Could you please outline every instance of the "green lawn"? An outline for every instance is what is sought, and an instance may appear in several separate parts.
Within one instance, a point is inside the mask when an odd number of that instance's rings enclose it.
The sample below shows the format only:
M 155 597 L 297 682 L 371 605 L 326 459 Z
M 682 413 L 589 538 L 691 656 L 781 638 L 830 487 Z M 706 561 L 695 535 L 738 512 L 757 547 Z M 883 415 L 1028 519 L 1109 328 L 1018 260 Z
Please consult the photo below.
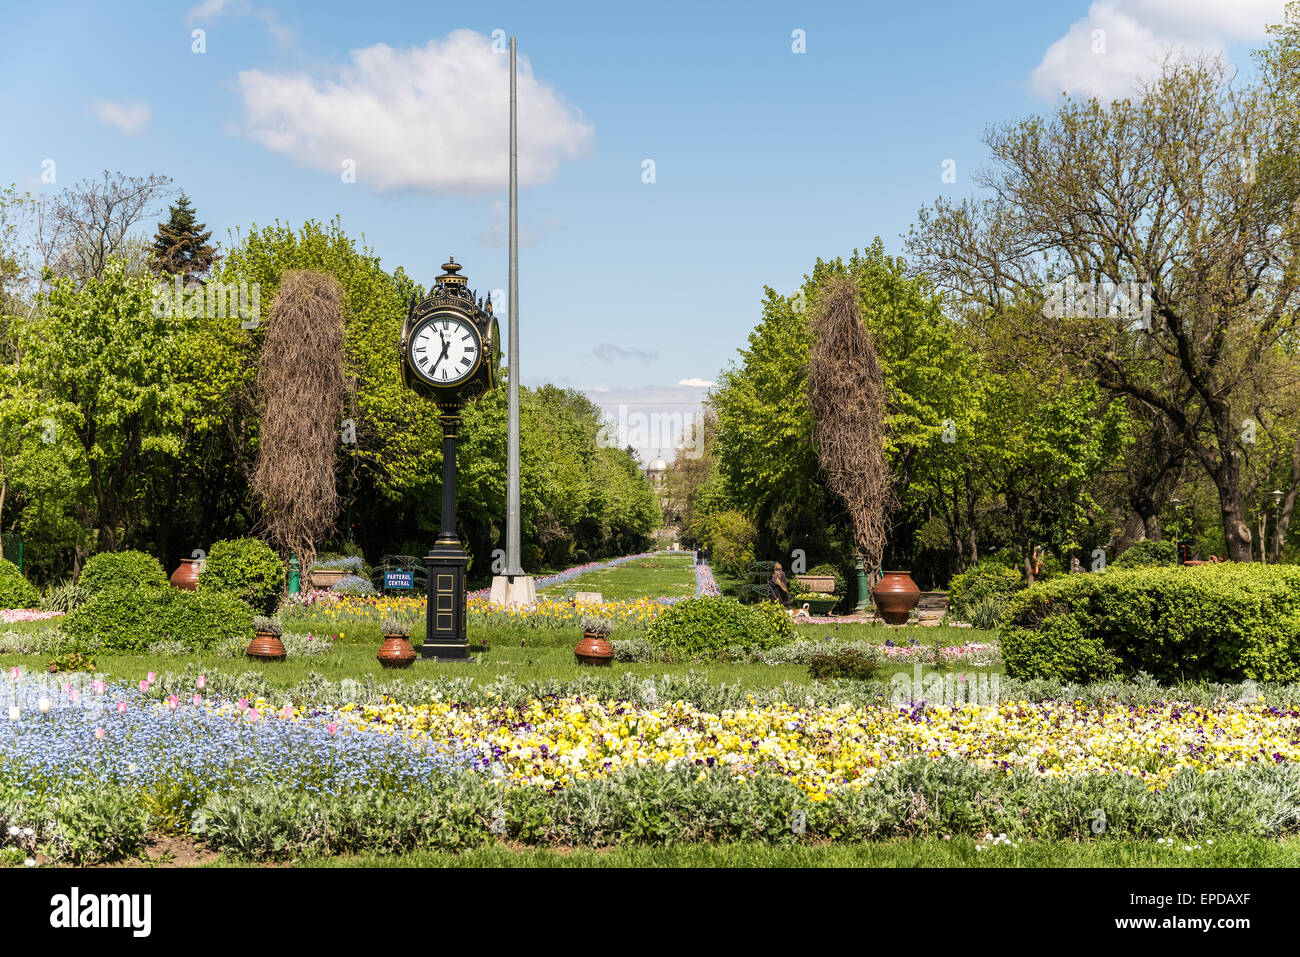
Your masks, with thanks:
M 562 584 L 541 590 L 540 595 L 547 597 L 560 597 L 575 591 L 600 592 L 604 601 L 627 601 L 642 598 L 667 597 L 689 597 L 695 595 L 696 583 L 692 556 L 688 554 L 665 554 L 634 560 L 611 568 L 589 572 Z
M 498 846 L 459 852 L 425 852 L 396 856 L 366 856 L 304 859 L 296 864 L 315 867 L 870 867 L 878 868 L 959 867 L 1300 867 L 1300 840 L 1281 841 L 1224 834 L 1217 838 L 1180 841 L 1171 847 L 1153 841 L 1098 839 L 1085 842 L 1023 842 L 1019 846 L 995 845 L 980 851 L 970 838 L 891 840 L 871 843 L 781 847 L 752 844 L 690 845 L 662 848 L 615 848 L 607 850 L 512 849 Z M 238 862 L 224 859 L 217 866 L 238 866 Z M 1200 847 L 1186 852 L 1187 845 Z

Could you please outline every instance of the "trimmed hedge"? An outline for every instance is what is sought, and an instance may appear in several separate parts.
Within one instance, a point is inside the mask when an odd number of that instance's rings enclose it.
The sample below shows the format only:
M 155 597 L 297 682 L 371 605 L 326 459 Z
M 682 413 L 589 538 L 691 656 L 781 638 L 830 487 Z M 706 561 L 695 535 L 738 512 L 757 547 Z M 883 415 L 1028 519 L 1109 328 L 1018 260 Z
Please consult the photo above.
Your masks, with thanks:
M 90 557 L 76 582 L 83 590 L 92 595 L 111 589 L 129 589 L 139 585 L 163 586 L 167 584 L 166 573 L 159 561 L 150 554 L 135 549 L 116 552 L 103 552 Z
M 983 599 L 992 598 L 1000 604 L 1005 603 L 1011 596 L 1025 588 L 1025 577 L 1017 570 L 996 559 L 985 558 L 975 565 L 953 577 L 948 586 L 948 609 L 956 616 L 962 616 Z
M 1119 555 L 1110 565 L 1111 568 L 1122 569 L 1177 565 L 1177 550 L 1174 542 L 1144 539 L 1136 542 Z
M 285 587 L 285 567 L 278 554 L 262 541 L 253 537 L 219 541 L 211 546 L 199 578 L 198 591 L 229 594 L 245 602 L 258 613 L 269 616 L 275 613 Z
M 1041 677 L 1072 681 L 1098 680 L 1143 670 L 1160 680 L 1253 680 L 1294 681 L 1300 679 L 1300 567 L 1228 563 L 1190 568 L 1178 566 L 1111 570 L 1103 574 L 1073 575 L 1037 585 L 1012 598 L 1004 614 L 1001 645 L 1008 674 L 1015 677 Z
M 212 651 L 252 640 L 253 611 L 245 603 L 230 595 L 213 592 L 192 592 L 166 587 L 142 585 L 133 588 L 105 590 L 63 619 L 62 630 L 73 642 L 74 647 L 123 654 L 146 654 L 153 643 L 163 641 L 179 642 L 192 651 Z
M 749 606 L 727 597 L 702 597 L 683 600 L 673 605 L 654 619 L 647 635 L 648 641 L 658 649 L 680 654 L 685 657 L 719 658 L 732 646 L 766 649 L 790 641 L 794 636 L 794 630 L 784 609 L 772 602 Z
M 0 557 L 0 609 L 28 609 L 37 607 L 40 599 L 38 589 L 23 577 L 17 565 Z

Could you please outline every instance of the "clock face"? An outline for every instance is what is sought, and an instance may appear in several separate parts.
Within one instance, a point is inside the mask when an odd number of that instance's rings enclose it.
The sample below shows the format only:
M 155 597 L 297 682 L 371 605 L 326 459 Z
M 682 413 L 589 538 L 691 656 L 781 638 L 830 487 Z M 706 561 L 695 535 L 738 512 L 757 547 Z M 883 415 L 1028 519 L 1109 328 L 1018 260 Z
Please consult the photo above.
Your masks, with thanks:
M 477 366 L 480 358 L 479 340 L 475 330 L 466 322 L 453 316 L 434 316 L 419 323 L 411 334 L 409 350 L 410 365 L 421 378 L 434 385 L 454 385 L 469 377 Z

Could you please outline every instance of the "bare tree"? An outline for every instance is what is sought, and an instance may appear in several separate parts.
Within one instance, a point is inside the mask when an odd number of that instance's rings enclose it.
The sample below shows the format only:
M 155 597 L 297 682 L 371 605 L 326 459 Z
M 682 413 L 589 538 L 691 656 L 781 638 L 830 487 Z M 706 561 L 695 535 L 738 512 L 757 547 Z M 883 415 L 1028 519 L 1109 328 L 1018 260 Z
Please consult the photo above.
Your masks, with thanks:
M 140 242 L 129 234 L 136 226 L 152 218 L 164 200 L 173 192 L 170 178 L 157 174 L 134 177 L 105 170 L 102 180 L 85 180 L 40 203 L 35 242 L 45 265 L 56 275 L 70 276 L 82 283 L 101 275 L 109 259 L 116 257 L 138 258 L 142 255 Z

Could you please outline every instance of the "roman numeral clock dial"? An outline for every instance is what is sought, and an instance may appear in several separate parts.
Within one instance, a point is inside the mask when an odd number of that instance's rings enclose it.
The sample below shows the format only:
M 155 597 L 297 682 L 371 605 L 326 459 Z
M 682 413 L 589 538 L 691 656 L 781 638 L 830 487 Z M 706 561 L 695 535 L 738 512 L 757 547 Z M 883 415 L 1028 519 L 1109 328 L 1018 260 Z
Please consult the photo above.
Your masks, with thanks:
M 468 324 L 453 317 L 435 316 L 420 323 L 412 333 L 410 341 L 412 363 L 417 373 L 428 382 L 435 385 L 454 385 L 469 377 L 477 367 L 481 355 L 476 331 Z

